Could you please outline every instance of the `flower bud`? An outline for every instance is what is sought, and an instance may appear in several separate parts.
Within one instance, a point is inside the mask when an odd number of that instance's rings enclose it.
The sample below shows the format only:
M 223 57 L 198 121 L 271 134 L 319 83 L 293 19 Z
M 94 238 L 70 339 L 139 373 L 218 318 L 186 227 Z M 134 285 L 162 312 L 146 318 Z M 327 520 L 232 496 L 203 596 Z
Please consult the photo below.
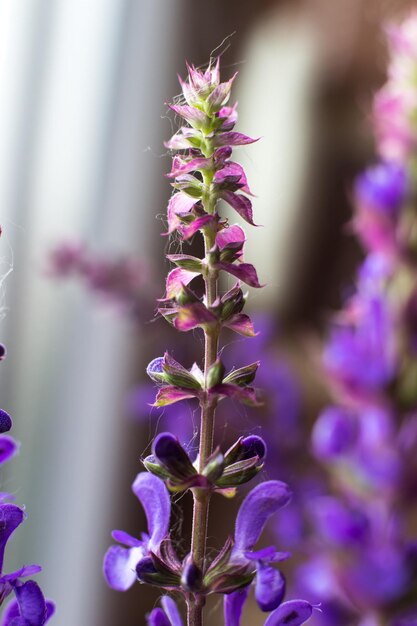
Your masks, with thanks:
M 246 298 L 243 293 L 243 292 L 239 287 L 235 287 L 223 296 L 221 300 L 222 307 L 221 310 L 221 319 L 226 320 L 236 314 L 240 313 L 244 307 L 245 302 Z
M 180 584 L 180 578 L 178 574 L 170 569 L 165 563 L 154 554 L 150 556 L 146 556 L 137 563 L 136 568 L 136 573 L 140 582 L 167 588 L 177 588 Z
M 217 359 L 209 369 L 207 375 L 207 386 L 209 389 L 222 382 L 225 371 L 224 366 L 220 359 Z
M 202 572 L 193 561 L 191 555 L 189 555 L 185 558 L 181 579 L 181 583 L 184 589 L 190 592 L 195 593 L 201 591 L 202 586 L 203 576 Z
M 192 464 L 188 455 L 181 445 L 176 437 L 170 433 L 166 432 L 158 435 L 153 442 L 152 451 L 155 458 L 169 473 L 173 478 L 180 479 L 187 479 L 197 474 L 196 470 Z
M 7 412 L 1 409 L 0 410 L 0 433 L 4 433 L 10 430 L 12 426 L 12 422 L 11 418 Z
M 258 367 L 259 367 L 260 363 L 258 360 L 257 362 L 235 370 L 233 370 L 224 378 L 223 382 L 233 384 L 240 386 L 250 385 L 254 381 Z

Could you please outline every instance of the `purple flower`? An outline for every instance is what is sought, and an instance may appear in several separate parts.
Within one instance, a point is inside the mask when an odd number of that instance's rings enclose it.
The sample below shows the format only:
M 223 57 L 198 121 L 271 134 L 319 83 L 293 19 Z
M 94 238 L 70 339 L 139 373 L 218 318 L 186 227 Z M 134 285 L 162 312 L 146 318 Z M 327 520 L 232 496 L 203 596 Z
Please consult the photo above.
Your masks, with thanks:
M 355 186 L 355 195 L 359 204 L 360 210 L 371 210 L 379 212 L 388 216 L 396 216 L 404 201 L 407 189 L 407 177 L 405 168 L 395 163 L 381 163 L 365 171 L 357 180 Z
M 351 451 L 357 439 L 358 433 L 358 428 L 357 419 L 354 413 L 342 407 L 336 406 L 332 406 L 326 408 L 320 415 L 315 424 L 312 433 L 312 439 L 313 449 L 316 456 L 324 460 L 336 458 Z
M 8 574 L 3 573 L 4 552 L 9 538 L 25 519 L 25 515 L 22 509 L 13 504 L 3 502 L 0 506 L 0 605 L 13 591 L 16 598 L 7 608 L 3 617 L 2 626 L 40 626 L 46 623 L 53 612 L 54 608 L 52 603 L 46 601 L 39 587 L 34 581 L 30 580 L 24 583 L 22 579 L 37 573 L 42 569 L 37 565 L 25 566 L 18 570 Z
M 268 481 L 258 485 L 248 494 L 242 503 L 237 516 L 235 530 L 235 542 L 232 553 L 231 562 L 253 567 L 255 565 L 257 573 L 255 595 L 260 608 L 265 611 L 273 610 L 281 603 L 285 593 L 285 579 L 279 571 L 271 567 L 271 563 L 278 562 L 289 557 L 288 553 L 277 552 L 274 548 L 267 548 L 257 551 L 253 551 L 265 525 L 271 516 L 288 503 L 292 495 L 288 485 L 279 481 Z
M 105 556 L 103 566 L 104 575 L 109 585 L 114 589 L 121 591 L 125 591 L 130 588 L 137 579 L 136 568 L 139 562 L 147 558 L 151 552 L 158 553 L 160 545 L 168 533 L 171 507 L 169 494 L 163 482 L 152 474 L 140 473 L 136 478 L 132 486 L 133 491 L 140 501 L 144 509 L 148 525 L 148 533 L 143 533 L 140 540 L 123 531 L 113 531 L 112 535 L 114 539 L 128 547 L 114 546 L 110 547 Z
M 30 580 L 25 583 L 21 584 L 15 588 L 15 594 L 16 598 L 7 605 L 2 617 L 1 626 L 40 626 L 47 623 L 55 612 L 55 606 L 53 602 L 44 599 L 42 592 L 38 585 L 34 581 Z
M 177 607 L 173 599 L 168 596 L 163 596 L 161 599 L 162 608 L 155 608 L 147 617 L 147 626 L 183 626 L 183 622 Z
M 282 604 L 269 615 L 264 623 L 264 626 L 299 626 L 308 621 L 312 614 L 314 608 L 309 602 L 302 600 L 290 600 Z M 248 595 L 248 589 L 246 588 L 225 596 L 224 605 L 224 622 L 225 626 L 240 626 L 241 615 Z
M 10 430 L 12 426 L 12 421 L 10 415 L 4 410 L 0 409 L 0 466 L 12 458 L 19 451 L 19 445 L 11 436 L 3 434 Z
M 396 357 L 393 339 L 394 322 L 392 318 L 392 313 L 385 298 L 382 294 L 363 294 L 353 302 L 354 308 L 351 314 L 351 319 L 334 326 L 324 353 L 324 363 L 330 373 L 338 383 L 344 385 L 350 393 L 368 394 L 376 391 L 391 381 L 395 371 Z

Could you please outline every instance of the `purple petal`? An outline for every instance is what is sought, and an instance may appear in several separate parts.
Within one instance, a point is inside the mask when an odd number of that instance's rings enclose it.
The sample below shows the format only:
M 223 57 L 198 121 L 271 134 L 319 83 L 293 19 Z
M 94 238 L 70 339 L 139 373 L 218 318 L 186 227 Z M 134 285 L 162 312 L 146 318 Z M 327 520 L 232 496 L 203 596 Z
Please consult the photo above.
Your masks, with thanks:
M 259 282 L 257 274 L 255 267 L 251 264 L 247 263 L 238 263 L 234 264 L 232 263 L 218 262 L 216 265 L 217 268 L 225 271 L 252 287 L 259 288 L 263 286 Z
M 225 383 L 227 384 L 220 384 L 216 385 L 209 390 L 211 394 L 230 398 L 251 406 L 261 406 L 262 404 L 257 396 L 255 388 L 249 387 L 239 387 L 241 386 Z
M 396 215 L 406 196 L 407 188 L 407 173 L 404 167 L 394 163 L 382 163 L 368 169 L 357 179 L 355 186 L 355 195 L 359 204 L 389 215 Z
M 184 226 L 182 225 L 180 229 L 181 234 L 184 240 L 191 238 L 197 231 L 201 229 L 205 226 L 217 220 L 214 215 L 204 215 L 195 219 L 190 225 Z
M 54 615 L 56 611 L 56 607 L 54 602 L 50 600 L 46 600 L 46 618 L 45 623 Z
M 220 197 L 224 199 L 228 204 L 230 204 L 245 221 L 254 226 L 257 226 L 253 221 L 253 215 L 252 204 L 250 200 L 245 196 L 241 194 L 237 194 L 230 191 L 222 191 Z
M 151 474 L 142 471 L 136 478 L 132 486 L 133 491 L 140 501 L 144 509 L 146 515 L 148 526 L 148 531 L 150 536 L 149 545 L 149 549 L 154 552 L 158 551 L 159 545 L 168 533 L 171 509 L 170 497 L 163 481 Z
M 222 169 L 216 171 L 214 178 L 214 182 L 219 185 L 226 183 L 235 183 L 240 182 L 241 178 L 245 176 L 243 168 L 240 164 L 232 162 L 228 162 L 224 164 Z
M 147 617 L 147 626 L 171 626 L 170 622 L 164 612 L 161 608 L 154 608 L 151 612 Z
M 197 201 L 195 198 L 192 198 L 185 193 L 181 192 L 177 192 L 172 195 L 169 201 L 167 210 L 168 220 L 168 234 L 172 232 L 181 225 L 181 221 L 179 220 L 179 216 L 184 216 L 190 213 Z
M 211 159 L 203 157 L 198 157 L 187 161 L 182 159 L 178 156 L 175 156 L 172 164 L 172 168 L 168 176 L 174 178 L 180 175 L 189 173 L 196 170 L 205 169 L 211 165 L 212 161 Z
M 280 562 L 287 559 L 291 557 L 291 553 L 287 552 L 278 552 L 274 546 L 270 546 L 256 551 L 246 551 L 244 554 L 245 558 L 252 561 L 264 561 L 269 563 L 274 562 Z
M 191 128 L 183 127 L 169 140 L 163 143 L 169 149 L 176 150 L 180 150 L 190 148 L 192 145 L 192 140 L 195 136 L 196 132 Z
M 188 285 L 193 279 L 199 275 L 199 272 L 194 272 L 178 267 L 170 271 L 167 277 L 166 284 L 166 298 L 171 299 L 177 297 L 181 291 L 183 285 Z
M 139 547 L 127 549 L 120 546 L 111 546 L 108 550 L 104 558 L 103 567 L 104 576 L 109 586 L 118 591 L 126 591 L 133 585 L 137 578 L 136 573 L 136 565 L 144 557 L 144 551 L 142 547 Z
M 233 551 L 236 556 L 240 557 L 244 552 L 253 548 L 257 542 L 268 519 L 282 507 L 289 502 L 292 494 L 287 484 L 279 481 L 267 481 L 255 487 L 246 497 L 240 507 L 236 521 L 235 532 L 235 545 Z
M 217 149 L 216 150 L 213 156 L 216 166 L 218 167 L 224 164 L 227 159 L 229 159 L 232 153 L 232 148 L 229 146 L 224 146 Z
M 275 610 L 267 619 L 264 626 L 299 626 L 308 620 L 312 616 L 313 608 L 309 602 L 302 600 L 292 600 L 284 603 Z
M 203 112 L 196 108 L 191 106 L 185 105 L 168 105 L 170 109 L 180 116 L 192 125 L 196 125 L 198 127 L 205 124 L 207 121 L 207 116 Z
M 244 245 L 246 239 L 246 235 L 243 229 L 239 225 L 235 224 L 224 229 L 217 233 L 216 238 L 216 243 L 221 251 L 227 246 L 231 244 L 233 245 L 238 244 Z
M 248 315 L 241 313 L 235 315 L 228 320 L 224 322 L 224 326 L 244 336 L 250 337 L 254 337 L 258 334 L 255 332 L 254 327 L 252 322 Z
M 358 420 L 354 413 L 342 407 L 336 406 L 329 406 L 319 416 L 313 428 L 312 435 L 312 444 L 315 455 L 320 459 L 326 460 L 338 457 L 349 452 L 353 447 L 358 437 Z
M 2 580 L 13 581 L 36 574 L 42 571 L 42 567 L 33 563 L 32 565 L 24 566 L 18 570 L 2 576 Z
M 4 433 L 10 430 L 12 426 L 12 421 L 10 415 L 5 411 L 1 409 L 0 410 L 0 433 Z
M 7 354 L 7 350 L 5 345 L 1 343 L 0 344 L 0 361 L 4 360 L 6 358 Z
M 237 75 L 237 71 L 232 78 L 228 81 L 224 83 L 220 83 L 212 92 L 207 99 L 207 104 L 211 106 L 211 110 L 218 110 L 221 106 L 225 104 L 229 98 L 232 85 Z
M 161 603 L 164 610 L 169 619 L 171 626 L 184 626 L 179 612 L 176 604 L 173 599 L 168 596 L 162 596 Z
M 238 119 L 237 106 L 236 103 L 233 107 L 229 106 L 225 106 L 221 108 L 217 114 L 217 117 L 222 120 L 223 120 L 221 126 L 221 130 L 225 131 L 229 131 L 233 129 Z
M 328 496 L 315 497 L 312 506 L 312 515 L 318 534 L 334 544 L 347 547 L 351 546 L 354 547 L 369 541 L 370 529 L 370 521 L 367 515 L 359 508 L 349 507 L 336 498 Z
M 196 393 L 191 390 L 187 390 L 178 388 L 173 386 L 167 386 L 161 388 L 158 392 L 153 406 L 162 407 L 170 405 L 183 400 L 190 399 L 196 397 Z
M 225 595 L 224 602 L 224 622 L 225 626 L 240 626 L 240 621 L 244 605 L 248 596 L 250 587 L 248 586 L 238 590 L 230 594 Z
M 111 533 L 114 540 L 126 546 L 131 547 L 138 547 L 142 546 L 143 542 L 124 531 L 120 530 L 115 530 Z
M 174 325 L 178 330 L 185 332 L 206 324 L 217 323 L 217 317 L 200 302 L 196 302 L 188 305 L 183 306 L 179 309 Z
M 213 142 L 215 146 L 234 146 L 245 145 L 256 142 L 259 138 L 255 139 L 238 132 L 226 132 L 218 134 L 214 139 Z
M 44 624 L 47 618 L 47 608 L 44 596 L 39 586 L 35 581 L 30 580 L 23 584 L 15 587 L 15 593 L 18 606 L 19 615 L 22 625 L 29 626 L 39 626 Z
M 248 185 L 247 178 L 244 169 L 240 164 L 231 161 L 224 164 L 223 168 L 216 171 L 214 178 L 214 182 L 225 189 L 229 189 L 232 191 L 239 189 L 248 194 L 252 195 Z
M 19 605 L 15 597 L 7 606 L 4 611 L 1 620 L 1 626 L 13 626 L 16 624 L 19 626 L 19 622 L 17 621 L 20 617 Z
M 0 435 L 0 465 L 10 460 L 14 456 L 16 455 L 19 449 L 19 445 L 11 436 L 7 435 Z
M 13 504 L 7 503 L 0 504 L 0 572 L 2 571 L 3 565 L 5 547 L 9 538 L 15 530 L 25 519 L 25 515 L 22 509 Z
M 265 441 L 260 437 L 256 435 L 248 435 L 241 440 L 242 450 L 243 448 L 243 453 L 242 458 L 247 459 L 258 456 L 261 461 L 265 458 L 267 451 L 267 447 Z
M 164 380 L 164 373 L 163 366 L 165 361 L 165 357 L 157 357 L 151 361 L 148 365 L 146 369 L 146 374 L 150 377 L 152 381 L 161 384 Z
M 284 577 L 280 571 L 268 565 L 260 563 L 257 568 L 255 594 L 257 602 L 262 611 L 267 612 L 274 610 L 280 605 L 284 597 L 286 588 L 286 582 Z

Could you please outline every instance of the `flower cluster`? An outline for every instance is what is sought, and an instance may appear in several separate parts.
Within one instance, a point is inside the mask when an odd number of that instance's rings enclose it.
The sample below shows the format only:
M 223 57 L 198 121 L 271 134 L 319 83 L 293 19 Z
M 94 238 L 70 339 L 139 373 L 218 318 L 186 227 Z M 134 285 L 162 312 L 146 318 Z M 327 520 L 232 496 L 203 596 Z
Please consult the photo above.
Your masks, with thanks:
M 144 261 L 134 259 L 130 257 L 122 257 L 114 259 L 100 258 L 92 253 L 87 247 L 77 242 L 63 242 L 52 249 L 47 260 L 46 272 L 51 278 L 59 279 L 75 277 L 84 282 L 88 289 L 99 296 L 106 302 L 115 306 L 138 320 L 142 320 L 148 312 L 149 298 L 144 296 L 149 290 L 149 270 Z
M 331 472 L 334 494 L 316 500 L 311 508 L 316 534 L 316 552 L 300 572 L 304 584 L 337 611 L 337 623 L 377 626 L 403 626 L 417 623 L 417 534 L 416 530 L 417 384 L 416 322 L 417 282 L 416 214 L 417 196 L 416 160 L 417 156 L 417 13 L 400 26 L 388 30 L 392 57 L 387 85 L 376 95 L 374 109 L 377 149 L 381 160 L 358 178 L 354 188 L 355 210 L 354 226 L 368 254 L 359 272 L 357 289 L 336 319 L 324 352 L 324 363 L 336 401 L 319 416 L 313 431 L 313 447 L 316 455 Z
M 50 601 L 45 599 L 41 590 L 37 583 L 30 579 L 25 581 L 26 577 L 30 577 L 42 570 L 39 565 L 26 565 L 14 572 L 4 573 L 3 568 L 4 556 L 7 543 L 14 532 L 22 523 L 26 517 L 24 510 L 13 503 L 13 495 L 2 492 L 0 496 L 0 607 L 12 593 L 14 598 L 7 606 L 0 619 L 1 626 L 41 626 L 47 622 L 54 612 L 54 604 Z M 12 419 L 6 411 L 0 409 L 0 466 L 15 456 L 19 448 L 18 443 L 8 433 L 12 427 Z M 6 348 L 0 343 L 0 361 L 6 357 Z
M 221 83 L 218 60 L 203 71 L 188 66 L 188 80 L 180 80 L 184 101 L 169 106 L 186 124 L 165 145 L 176 152 L 169 176 L 175 189 L 167 208 L 169 236 L 175 232 L 183 245 L 200 232 L 204 245 L 204 258 L 182 253 L 167 255 L 174 267 L 167 276 L 165 297 L 159 301 L 159 313 L 176 329 L 183 332 L 199 329 L 203 331 L 205 348 L 203 364 L 186 367 L 167 352 L 150 363 L 146 372 L 158 387 L 154 406 L 167 406 L 191 398 L 201 406 L 198 454 L 196 458 L 173 433 L 163 432 L 153 441 L 151 454 L 142 461 L 149 473 L 139 473 L 132 488 L 144 508 L 149 530 L 138 539 L 122 531 L 114 531 L 113 537 L 120 544 L 109 549 L 104 560 L 104 574 L 111 587 L 123 591 L 131 587 L 136 580 L 182 595 L 187 603 L 187 626 L 201 626 L 206 597 L 211 594 L 224 594 L 224 617 L 226 626 L 238 626 L 250 585 L 254 583 L 256 600 L 261 610 L 268 613 L 265 624 L 269 626 L 300 626 L 312 616 L 313 606 L 304 600 L 284 601 L 286 586 L 284 575 L 274 565 L 291 556 L 272 547 L 255 549 L 267 521 L 291 499 L 289 487 L 281 481 L 272 480 L 258 484 L 243 500 L 236 519 L 235 530 L 214 559 L 207 555 L 207 528 L 210 499 L 216 494 L 233 497 L 240 486 L 252 480 L 264 466 L 267 444 L 257 435 L 242 436 L 225 451 L 215 446 L 215 415 L 218 404 L 227 398 L 255 407 L 260 404 L 260 394 L 253 385 L 259 362 L 227 370 L 218 344 L 224 328 L 250 338 L 256 335 L 251 319 L 243 311 L 246 299 L 242 284 L 261 287 L 255 267 L 244 260 L 245 233 L 239 224 L 230 225 L 219 213 L 219 201 L 225 201 L 249 224 L 254 225 L 250 190 L 243 168 L 232 159 L 232 147 L 247 145 L 256 140 L 233 130 L 237 120 L 236 106 L 228 106 L 233 79 Z M 171 497 L 180 492 L 192 492 L 194 508 L 190 551 L 184 556 L 179 554 L 171 533 Z M 180 626 L 183 622 L 176 604 L 166 595 L 160 608 L 154 609 L 147 618 L 150 625 Z M 225 294 L 219 291 L 219 276 L 222 271 L 238 281 Z

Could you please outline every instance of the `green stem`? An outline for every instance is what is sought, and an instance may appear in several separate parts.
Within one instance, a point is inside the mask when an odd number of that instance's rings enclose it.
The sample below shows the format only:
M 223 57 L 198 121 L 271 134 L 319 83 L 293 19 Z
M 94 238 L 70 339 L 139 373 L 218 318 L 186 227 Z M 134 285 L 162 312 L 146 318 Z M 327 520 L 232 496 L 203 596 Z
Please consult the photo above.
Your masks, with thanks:
M 210 499 L 211 493 L 207 490 L 197 488 L 194 492 L 191 550 L 194 562 L 203 572 L 205 560 Z M 201 405 L 200 435 L 199 448 L 199 471 L 201 472 L 213 450 L 216 402 L 205 399 Z M 216 361 L 218 353 L 219 333 L 218 329 L 205 330 L 205 349 L 204 372 L 206 381 L 210 366 Z M 203 609 L 205 602 L 204 596 L 194 596 L 188 603 L 188 626 L 203 626 Z M 217 296 L 217 272 L 208 269 L 205 279 L 207 306 L 212 305 Z M 215 233 L 211 231 L 204 234 L 205 251 L 206 255 L 213 245 Z

